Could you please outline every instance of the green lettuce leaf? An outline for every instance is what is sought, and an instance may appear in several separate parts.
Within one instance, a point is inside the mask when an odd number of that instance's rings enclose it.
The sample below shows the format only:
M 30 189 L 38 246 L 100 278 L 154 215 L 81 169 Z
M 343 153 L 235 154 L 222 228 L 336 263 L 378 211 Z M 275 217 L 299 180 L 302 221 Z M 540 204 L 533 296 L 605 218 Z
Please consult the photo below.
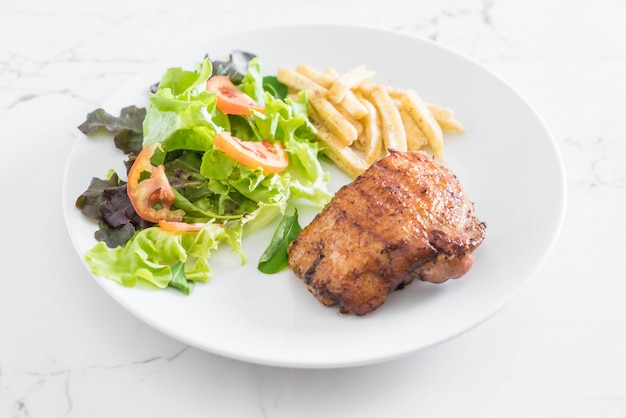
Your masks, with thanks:
M 222 226 L 214 223 L 207 223 L 203 229 L 197 232 L 178 232 L 166 231 L 158 227 L 153 227 L 141 230 L 125 245 L 111 249 L 101 242 L 97 244 L 86 253 L 86 258 L 94 275 L 108 278 L 128 287 L 135 286 L 139 280 L 162 289 L 168 287 L 173 280 L 176 287 L 180 289 L 183 281 L 194 281 L 207 282 L 213 275 L 207 260 L 213 250 L 217 249 L 220 242 L 230 242 L 234 237 L 228 235 Z
M 190 97 L 199 92 L 204 91 L 206 82 L 213 72 L 212 64 L 210 60 L 206 58 L 198 64 L 195 71 L 186 70 L 178 67 L 168 69 L 161 78 L 158 88 L 160 90 L 169 90 L 173 96 L 181 99 L 186 96 Z
M 209 149 L 212 145 L 212 139 L 218 131 L 229 128 L 229 118 L 216 109 L 216 94 L 205 91 L 205 85 L 212 72 L 212 66 L 208 57 L 200 63 L 196 71 L 190 71 L 179 68 L 169 68 L 162 77 L 156 92 L 150 95 L 150 101 L 143 124 L 143 146 L 160 142 L 166 151 L 181 150 L 181 149 L 202 151 Z
M 275 97 L 279 99 L 284 100 L 287 96 L 289 91 L 287 86 L 280 82 L 276 76 L 263 76 L 263 89 L 271 94 Z
M 172 95 L 169 89 L 160 89 L 155 93 L 151 95 L 150 102 L 144 123 L 144 137 L 143 142 L 144 146 L 160 142 L 165 150 L 169 151 L 182 149 L 204 151 L 212 147 L 212 140 L 216 133 L 224 128 L 220 127 L 216 122 L 214 113 L 218 112 L 215 105 L 215 95 L 207 92 L 203 92 L 191 98 L 194 100 L 184 100 Z M 227 119 L 222 117 L 221 124 L 227 123 Z
M 256 101 L 259 105 L 264 106 L 265 104 L 265 94 L 263 85 L 262 63 L 260 57 L 255 57 L 248 62 L 248 69 L 239 86 L 241 90 Z
M 302 229 L 298 221 L 298 213 L 296 208 L 293 215 L 284 215 L 282 219 L 274 233 L 269 245 L 260 258 L 257 268 L 262 272 L 268 274 L 273 274 L 281 271 L 288 266 L 288 257 L 287 252 L 289 244 L 299 235 Z

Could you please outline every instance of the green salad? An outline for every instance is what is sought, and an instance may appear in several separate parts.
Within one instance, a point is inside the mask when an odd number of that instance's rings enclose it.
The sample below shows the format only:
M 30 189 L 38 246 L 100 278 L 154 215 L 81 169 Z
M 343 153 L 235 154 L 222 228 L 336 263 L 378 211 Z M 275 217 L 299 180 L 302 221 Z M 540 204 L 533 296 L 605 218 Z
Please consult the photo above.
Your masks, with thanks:
M 210 253 L 225 243 L 246 263 L 241 244 L 244 235 L 264 226 L 277 217 L 285 216 L 258 267 L 264 272 L 274 272 L 284 268 L 286 243 L 298 232 L 297 215 L 286 215 L 288 203 L 301 199 L 323 206 L 331 197 L 327 189 L 328 174 L 324 171 L 318 159 L 319 148 L 315 138 L 315 130 L 308 118 L 308 100 L 303 92 L 294 97 L 287 97 L 287 89 L 272 76 L 263 76 L 261 59 L 249 53 L 234 51 L 226 61 L 213 61 L 207 57 L 193 69 L 169 68 L 151 91 L 147 108 L 126 107 L 117 118 L 100 109 L 95 110 L 79 128 L 87 135 L 102 127 L 112 131 L 115 144 L 127 157 L 125 175 L 111 171 L 102 178 L 93 178 L 88 188 L 76 201 L 76 206 L 99 226 L 95 236 L 98 242 L 85 256 L 93 274 L 113 280 L 125 286 L 133 286 L 139 281 L 150 283 L 158 288 L 172 287 L 188 294 L 193 290 L 195 282 L 207 282 L 212 276 L 209 260 Z

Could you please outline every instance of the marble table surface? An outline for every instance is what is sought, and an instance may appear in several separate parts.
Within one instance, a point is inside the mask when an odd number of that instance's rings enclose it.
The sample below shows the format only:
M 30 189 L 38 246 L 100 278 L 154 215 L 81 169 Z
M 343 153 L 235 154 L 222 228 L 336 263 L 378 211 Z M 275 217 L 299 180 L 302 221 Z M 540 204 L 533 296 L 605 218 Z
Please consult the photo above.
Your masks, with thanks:
M 143 0 L 75 1 L 6 0 L 0 4 L 0 156 L 4 198 L 0 220 L 2 272 L 0 280 L 0 418 L 229 416 L 250 417 L 354 417 L 403 416 L 448 417 L 626 417 L 626 244 L 621 234 L 626 232 L 626 136 L 623 124 L 626 117 L 626 2 L 619 0 L 575 1 L 549 0 L 386 0 L 287 1 L 281 0 L 214 2 L 205 1 L 151 2 Z M 542 116 L 555 138 L 567 175 L 567 208 L 561 234 L 549 258 L 521 293 L 493 318 L 461 336 L 392 361 L 357 367 L 317 370 L 271 367 L 246 363 L 201 351 L 160 333 L 130 314 L 94 283 L 74 251 L 64 224 L 61 200 L 65 164 L 76 137 L 76 125 L 113 92 L 168 51 L 192 39 L 259 24 L 327 22 L 374 26 L 428 38 L 477 60 L 514 86 Z

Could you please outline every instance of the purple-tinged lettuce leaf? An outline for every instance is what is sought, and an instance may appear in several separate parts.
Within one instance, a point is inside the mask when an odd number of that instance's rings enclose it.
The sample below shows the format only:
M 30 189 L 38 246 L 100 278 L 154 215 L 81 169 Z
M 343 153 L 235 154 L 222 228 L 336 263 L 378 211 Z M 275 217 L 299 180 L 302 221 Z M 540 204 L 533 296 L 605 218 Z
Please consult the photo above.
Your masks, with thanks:
M 124 130 L 117 133 L 114 137 L 114 142 L 115 146 L 126 154 L 131 154 L 138 155 L 141 151 L 143 147 L 143 134 L 128 130 Z
M 78 197 L 75 204 L 78 209 L 80 209 L 84 216 L 93 221 L 98 221 L 102 219 L 99 207 L 106 200 L 106 196 L 104 194 L 104 189 L 111 187 L 117 187 L 121 183 L 116 173 L 114 173 L 107 179 L 102 179 L 95 177 L 93 177 L 89 186 L 86 191 Z
M 257 56 L 256 55 L 245 51 L 235 50 L 229 55 L 229 59 L 225 61 L 217 60 L 212 61 L 214 75 L 224 75 L 229 77 L 234 84 L 239 84 L 242 80 L 248 71 L 248 62 Z
M 112 248 L 122 246 L 132 238 L 136 231 L 135 226 L 131 223 L 124 224 L 114 228 L 110 226 L 102 220 L 99 224 L 99 229 L 95 232 L 94 236 L 97 240 L 105 243 L 107 247 Z
M 131 223 L 140 229 L 148 227 L 153 224 L 148 222 L 137 215 L 131 203 L 127 193 L 127 185 L 124 184 L 117 187 L 111 187 L 103 189 L 103 193 L 106 199 L 99 207 L 100 212 L 104 221 L 112 227 L 116 227 Z
M 94 235 L 97 240 L 104 242 L 111 248 L 125 244 L 133 235 L 135 231 L 149 227 L 153 224 L 146 221 L 139 217 L 132 206 L 127 194 L 127 186 L 125 182 L 120 181 L 115 172 L 107 179 L 93 178 L 88 189 L 76 200 L 76 206 L 90 220 L 98 222 L 99 228 Z
M 146 114 L 146 109 L 137 107 L 133 105 L 122 109 L 119 117 L 111 115 L 101 108 L 99 108 L 88 114 L 86 120 L 77 128 L 86 135 L 91 134 L 99 128 L 104 128 L 109 131 L 115 133 L 114 142 L 117 148 L 128 154 L 132 153 L 137 154 L 141 151 L 143 140 L 143 124 Z
M 89 135 L 97 129 L 103 127 L 112 132 L 119 132 L 123 130 L 128 130 L 140 133 L 144 130 L 142 127 L 146 112 L 145 108 L 139 108 L 133 105 L 122 109 L 119 117 L 112 116 L 103 109 L 99 108 L 89 113 L 85 122 L 78 126 L 78 129 L 85 134 Z

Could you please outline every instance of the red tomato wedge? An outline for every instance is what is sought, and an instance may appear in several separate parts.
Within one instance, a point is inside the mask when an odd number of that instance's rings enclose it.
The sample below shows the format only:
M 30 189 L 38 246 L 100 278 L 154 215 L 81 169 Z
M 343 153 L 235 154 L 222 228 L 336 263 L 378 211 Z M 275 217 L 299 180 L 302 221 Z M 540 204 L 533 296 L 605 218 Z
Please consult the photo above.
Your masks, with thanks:
M 219 75 L 210 77 L 206 85 L 206 90 L 217 94 L 217 106 L 219 110 L 226 114 L 241 115 L 250 115 L 254 109 L 262 113 L 266 109 L 234 85 L 227 76 Z
M 133 207 L 138 215 L 144 220 L 155 223 L 161 220 L 174 221 L 181 221 L 185 211 L 179 210 L 169 210 L 176 197 L 165 174 L 165 167 L 161 165 L 155 167 L 151 164 L 150 159 L 160 144 L 156 143 L 151 145 L 144 147 L 135 160 L 128 174 L 127 193 Z M 145 172 L 150 174 L 149 178 L 141 180 L 141 175 Z
M 243 141 L 231 135 L 227 132 L 220 132 L 215 137 L 213 142 L 214 146 L 221 150 L 234 159 L 243 165 L 252 168 L 256 168 L 260 167 L 264 172 L 271 173 L 277 173 L 284 170 L 288 165 L 288 155 L 281 142 L 273 144 L 266 140 L 258 142 L 250 141 Z
M 158 224 L 161 229 L 169 231 L 188 232 L 196 232 L 201 230 L 206 224 L 202 223 L 190 223 L 174 221 L 159 220 Z

